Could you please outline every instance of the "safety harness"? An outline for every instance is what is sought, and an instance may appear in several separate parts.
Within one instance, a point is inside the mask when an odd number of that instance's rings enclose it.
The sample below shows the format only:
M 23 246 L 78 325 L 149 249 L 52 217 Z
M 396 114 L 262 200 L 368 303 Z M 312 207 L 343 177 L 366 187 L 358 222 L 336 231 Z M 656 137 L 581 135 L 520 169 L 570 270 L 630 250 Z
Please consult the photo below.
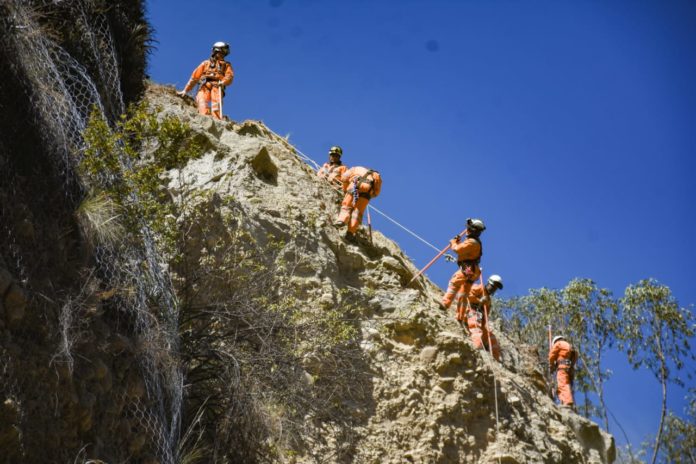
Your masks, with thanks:
M 373 170 L 368 170 L 364 175 L 359 177 L 355 177 L 353 183 L 353 200 L 352 204 L 354 207 L 357 202 L 358 198 L 362 197 L 363 198 L 371 199 L 371 194 L 373 190 L 374 179 L 368 179 L 368 175 L 369 176 L 376 171 Z M 359 186 L 363 183 L 368 183 L 370 186 L 370 192 L 359 192 Z
M 482 306 L 479 304 L 470 304 L 470 310 L 466 313 L 467 319 L 471 318 L 475 318 L 477 322 L 477 323 L 481 324 L 483 322 L 484 318 L 484 314 L 482 310 Z
M 212 89 L 212 83 L 218 82 L 224 79 L 225 73 L 228 65 L 230 64 L 223 60 L 211 61 L 213 60 L 209 60 L 208 71 L 204 75 L 199 82 L 201 86 L 207 86 L 208 89 Z M 223 85 L 221 88 L 223 98 L 225 95 L 225 90 Z
M 371 195 L 374 191 L 374 179 L 372 178 L 368 179 L 368 177 L 372 175 L 375 171 L 373 170 L 368 170 L 365 174 L 357 179 L 357 184 L 358 186 L 363 183 L 367 183 L 371 186 L 369 192 L 364 193 L 360 193 L 360 197 L 365 197 L 369 199 L 371 198 Z
M 461 270 L 464 275 L 469 279 L 470 279 L 474 276 L 476 267 L 479 265 L 481 258 L 483 254 L 483 250 L 482 243 L 478 237 L 470 236 L 466 239 L 473 239 L 479 244 L 480 248 L 480 252 L 478 257 L 474 259 L 464 260 L 459 260 L 457 263 Z
M 471 305 L 471 310 L 470 310 L 466 313 L 466 317 L 467 319 L 471 319 L 476 318 L 476 321 L 480 326 L 483 321 L 483 312 L 480 308 L 476 308 L 472 306 Z
M 574 369 L 575 365 L 575 361 L 577 358 L 577 352 L 572 344 L 570 344 L 569 358 L 557 359 L 556 362 L 556 367 L 559 369 L 563 369 L 568 370 L 570 374 Z

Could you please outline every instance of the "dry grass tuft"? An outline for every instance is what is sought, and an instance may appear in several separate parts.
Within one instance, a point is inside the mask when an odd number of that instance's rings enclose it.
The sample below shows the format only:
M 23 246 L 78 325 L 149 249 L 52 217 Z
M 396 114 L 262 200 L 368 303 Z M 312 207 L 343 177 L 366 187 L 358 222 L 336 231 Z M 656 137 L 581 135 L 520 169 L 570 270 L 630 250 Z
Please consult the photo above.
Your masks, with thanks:
M 119 221 L 121 215 L 119 206 L 110 198 L 106 194 L 98 193 L 97 195 L 88 197 L 81 203 L 76 212 L 77 219 L 83 234 L 87 241 L 93 245 L 115 245 L 121 242 L 125 234 L 125 229 Z

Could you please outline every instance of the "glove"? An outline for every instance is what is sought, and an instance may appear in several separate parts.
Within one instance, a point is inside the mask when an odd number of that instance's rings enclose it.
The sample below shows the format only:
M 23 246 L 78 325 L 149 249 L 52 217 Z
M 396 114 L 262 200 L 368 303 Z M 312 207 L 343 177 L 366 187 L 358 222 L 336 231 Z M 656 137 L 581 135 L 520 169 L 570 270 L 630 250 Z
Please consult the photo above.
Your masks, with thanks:
M 456 235 L 455 235 L 453 239 L 457 242 L 459 242 L 461 238 L 462 237 L 458 234 Z
M 176 94 L 181 97 L 184 97 L 187 93 L 187 92 L 183 90 L 181 91 L 177 91 Z

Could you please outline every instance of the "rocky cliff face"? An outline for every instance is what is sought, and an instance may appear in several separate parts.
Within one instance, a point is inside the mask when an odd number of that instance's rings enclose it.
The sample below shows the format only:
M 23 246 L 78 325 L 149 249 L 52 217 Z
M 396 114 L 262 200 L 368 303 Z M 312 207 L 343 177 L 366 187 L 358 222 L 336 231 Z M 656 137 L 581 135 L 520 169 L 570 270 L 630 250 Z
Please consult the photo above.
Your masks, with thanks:
M 9 74 L 0 83 L 0 106 L 13 109 L 0 113 L 0 463 L 93 462 L 173 463 L 178 462 L 520 462 L 612 462 L 614 441 L 593 423 L 555 407 L 544 394 L 545 384 L 534 355 L 519 350 L 498 333 L 504 355 L 502 365 L 473 349 L 451 316 L 436 309 L 441 290 L 425 279 L 406 287 L 416 269 L 395 243 L 375 231 L 371 244 L 363 232 L 358 244 L 346 244 L 330 225 L 336 211 L 337 195 L 316 177 L 288 142 L 257 122 L 218 122 L 197 115 L 191 104 L 174 96 L 173 89 L 151 86 L 146 98 L 162 117 L 187 122 L 202 153 L 173 163 L 157 180 L 158 200 L 167 205 L 159 226 L 131 216 L 131 239 L 106 238 L 94 225 L 122 234 L 124 210 L 101 194 L 124 179 L 109 171 L 89 179 L 79 167 L 87 147 L 84 137 L 91 109 L 97 107 L 113 125 L 125 104 L 141 94 L 148 30 L 140 0 L 121 1 L 107 7 L 102 1 L 62 2 L 11 0 L 0 3 L 0 61 L 8 64 Z M 154 151 L 146 145 L 134 171 L 148 174 Z M 131 213 L 157 210 L 157 203 L 143 204 L 130 191 Z M 115 165 L 130 165 L 131 159 L 122 155 Z
M 308 409 L 300 416 L 307 424 L 297 442 L 288 444 L 283 458 L 293 462 L 371 462 L 375 463 L 428 462 L 496 462 L 515 463 L 538 462 L 573 462 L 602 463 L 614 461 L 613 438 L 600 430 L 596 424 L 554 405 L 546 395 L 543 377 L 532 355 L 519 351 L 500 334 L 504 359 L 501 365 L 485 353 L 474 349 L 451 314 L 445 314 L 436 305 L 442 291 L 425 278 L 406 286 L 417 270 L 395 243 L 375 230 L 371 243 L 363 230 L 359 244 L 347 244 L 330 224 L 337 210 L 338 195 L 300 159 L 291 145 L 259 122 L 219 122 L 196 114 L 191 104 L 175 98 L 173 89 L 152 87 L 147 98 L 161 109 L 161 115 L 176 115 L 209 140 L 209 148 L 203 156 L 168 174 L 168 189 L 175 201 L 189 201 L 196 209 L 208 212 L 188 232 L 187 254 L 190 266 L 199 266 L 234 245 L 229 238 L 230 224 L 225 217 L 236 217 L 233 227 L 243 229 L 259 242 L 279 245 L 275 260 L 293 264 L 279 267 L 290 285 L 267 289 L 271 292 L 293 292 L 301 298 L 300 306 L 308 313 L 333 311 L 351 305 L 357 330 L 355 358 L 344 366 L 356 370 L 347 381 L 348 388 L 333 400 L 346 417 L 322 416 Z M 303 373 L 308 379 L 307 396 L 330 387 L 319 382 L 337 360 L 312 357 L 309 349 L 300 362 Z
M 161 176 L 161 188 L 180 214 L 172 222 L 178 233 L 177 252 L 163 257 L 160 265 L 168 268 L 177 297 L 177 331 L 169 331 L 154 287 L 148 286 L 154 275 L 146 272 L 123 278 L 108 263 L 120 260 L 101 256 L 79 230 L 84 221 L 61 200 L 59 183 L 34 184 L 21 175 L 12 178 L 13 189 L 2 190 L 4 259 L 0 261 L 0 402 L 0 453 L 4 462 L 140 462 L 144 463 L 197 462 L 315 462 L 396 463 L 407 462 L 606 463 L 614 461 L 614 441 L 594 423 L 556 407 L 547 396 L 534 354 L 519 350 L 498 333 L 503 353 L 503 364 L 474 349 L 452 317 L 436 308 L 442 291 L 425 278 L 406 286 L 417 269 L 394 243 L 375 230 L 371 242 L 363 230 L 358 244 L 347 244 L 331 225 L 339 197 L 300 159 L 291 145 L 259 122 L 220 122 L 197 115 L 191 103 L 175 97 L 173 89 L 151 86 L 146 98 L 162 118 L 172 116 L 189 124 L 204 152 Z M 149 255 L 123 253 L 126 269 L 153 268 Z M 46 214 L 53 201 L 62 206 Z M 147 155 L 138 169 L 148 167 Z

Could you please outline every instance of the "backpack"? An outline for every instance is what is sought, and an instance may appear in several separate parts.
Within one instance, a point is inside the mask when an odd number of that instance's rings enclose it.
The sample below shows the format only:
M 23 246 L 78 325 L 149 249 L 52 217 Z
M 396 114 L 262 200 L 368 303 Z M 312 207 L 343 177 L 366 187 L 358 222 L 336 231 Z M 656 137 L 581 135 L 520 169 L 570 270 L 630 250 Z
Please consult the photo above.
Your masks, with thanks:
M 373 177 L 372 189 L 370 193 L 373 198 L 378 196 L 380 194 L 382 185 L 382 179 L 380 173 L 376 171 L 372 171 L 372 179 Z
M 570 359 L 572 364 L 570 367 L 575 368 L 578 358 L 578 352 L 574 345 L 570 344 L 571 348 L 569 356 Z

